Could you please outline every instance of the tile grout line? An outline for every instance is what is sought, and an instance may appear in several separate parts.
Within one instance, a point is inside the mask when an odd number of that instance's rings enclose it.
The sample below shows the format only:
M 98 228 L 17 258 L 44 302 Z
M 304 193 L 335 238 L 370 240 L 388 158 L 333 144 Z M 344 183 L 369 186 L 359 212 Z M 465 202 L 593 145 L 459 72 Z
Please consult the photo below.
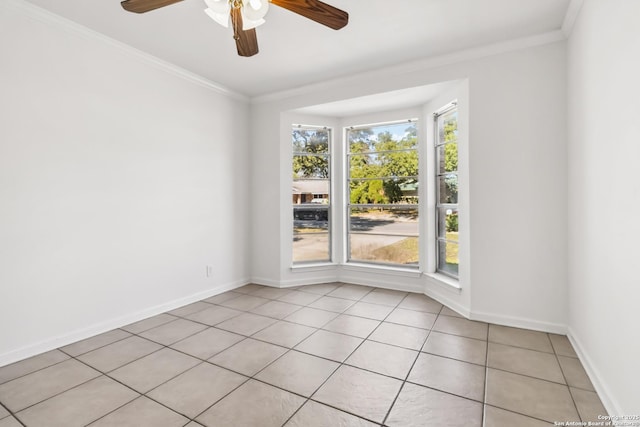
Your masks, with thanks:
M 388 418 L 400 395 L 408 381 L 408 379 L 419 358 L 423 348 L 429 337 L 434 329 L 432 329 L 441 313 L 444 306 L 442 306 L 439 311 L 432 325 L 432 328 L 428 330 L 427 335 L 423 341 L 412 364 L 407 372 L 406 376 L 402 383 L 387 412 L 383 420 L 382 424 L 385 424 Z M 403 300 L 407 298 L 407 295 Z
M 484 388 L 484 392 L 482 408 L 481 426 L 485 426 L 486 422 L 486 410 L 488 391 L 488 385 L 489 363 L 488 355 L 489 353 L 489 331 L 492 326 L 488 325 L 487 330 L 485 356 L 485 369 Z
M 296 410 L 281 426 L 284 427 L 300 410 L 303 407 L 310 401 L 320 388 L 322 388 L 329 380 L 345 363 L 347 359 L 352 356 L 368 338 L 372 334 L 373 334 L 382 323 L 381 320 L 378 325 L 371 331 L 367 337 L 363 339 L 357 347 L 347 356 L 346 356 L 342 362 L 338 362 L 338 365 L 332 372 L 310 395 L 302 405 L 298 408 Z M 368 295 L 376 289 L 372 288 L 353 304 L 341 312 L 336 318 L 347 310 L 352 306 L 363 299 L 367 295 Z M 333 408 L 350 414 L 362 419 L 373 422 L 374 421 L 363 417 L 359 415 L 351 414 L 350 412 L 337 408 Z M 325 325 L 336 319 L 335 318 L 325 323 L 324 327 Z M 380 423 L 374 422 L 375 424 L 380 425 Z M 335 289 L 340 289 L 343 285 Z M 325 403 L 320 402 L 316 403 L 323 404 Z M 323 329 L 318 328 L 319 331 Z M 386 316 L 390 315 L 390 313 Z M 312 401 L 317 402 L 315 400 Z M 332 407 L 334 406 L 328 405 Z M 361 339 L 360 337 L 357 338 Z
M 581 415 L 574 397 L 571 391 L 571 386 L 570 386 L 561 363 L 560 362 L 558 355 L 552 341 L 551 340 L 548 333 L 545 333 L 545 335 L 549 341 L 554 352 L 555 359 L 559 367 L 565 381 L 568 392 L 577 414 L 579 419 L 584 422 L 582 415 Z

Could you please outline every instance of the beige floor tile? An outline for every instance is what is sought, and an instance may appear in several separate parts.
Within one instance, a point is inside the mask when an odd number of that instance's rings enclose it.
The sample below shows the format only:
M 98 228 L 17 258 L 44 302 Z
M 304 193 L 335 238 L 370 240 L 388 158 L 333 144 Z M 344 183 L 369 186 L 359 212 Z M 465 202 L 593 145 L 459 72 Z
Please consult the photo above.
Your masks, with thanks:
M 301 309 L 302 306 L 292 304 L 273 300 L 250 311 L 253 312 L 252 313 L 273 318 L 282 319 Z
M 327 294 L 327 296 L 332 297 L 348 299 L 353 300 L 359 300 L 369 293 L 373 289 L 370 287 L 355 285 L 349 285 L 347 284 L 342 286 Z
M 171 349 L 165 348 L 111 372 L 110 376 L 140 392 L 145 393 L 163 383 L 200 363 L 199 360 Z
M 338 316 L 338 313 L 306 307 L 286 317 L 285 320 L 291 322 L 313 327 L 319 328 L 323 326 L 333 319 Z
M 297 289 L 300 291 L 311 293 L 319 295 L 325 295 L 329 293 L 338 288 L 341 284 L 331 283 L 324 283 L 326 284 L 305 285 Z
M 105 376 L 101 376 L 29 408 L 16 415 L 29 427 L 80 427 L 92 422 L 140 396 L 128 388 Z
M 246 311 L 253 309 L 265 303 L 269 302 L 269 299 L 251 295 L 243 295 L 238 297 L 221 303 L 220 305 L 237 310 Z
M 78 359 L 100 371 L 106 373 L 158 350 L 163 347 L 161 345 L 137 336 L 133 336 L 84 354 L 78 357 Z
M 424 329 L 384 322 L 370 335 L 369 339 L 371 340 L 416 350 L 420 350 L 422 347 L 430 331 Z
M 544 352 L 553 353 L 553 349 L 551 343 L 547 334 L 542 332 L 528 330 L 491 324 L 489 331 L 489 341 L 497 343 L 530 349 Z
M 281 388 L 307 397 L 311 396 L 338 367 L 338 363 L 295 351 L 290 351 L 257 374 L 255 378 Z
M 437 314 L 423 312 L 412 310 L 397 308 L 384 320 L 387 322 L 427 329 L 431 329 L 436 320 Z
M 285 427 L 325 427 L 329 426 L 352 427 L 375 427 L 378 425 L 363 419 L 319 403 L 309 400 L 285 425 Z
M 440 313 L 441 315 L 445 315 L 455 317 L 464 318 L 464 316 L 453 310 L 445 306 L 444 305 Z
M 182 427 L 188 422 L 187 418 L 143 396 L 142 396 L 89 425 L 88 427 Z
M 570 387 L 570 391 L 573 397 L 580 416 L 581 420 L 585 422 L 592 422 L 603 421 L 597 417 L 600 415 L 607 416 L 607 412 L 598 396 L 595 392 Z
M 70 357 L 58 350 L 53 350 L 48 352 L 22 360 L 0 368 L 0 384 L 4 383 L 39 370 L 53 365 L 68 359 Z
M 426 295 L 414 293 L 409 293 L 399 305 L 398 307 L 408 309 L 427 312 L 438 314 L 442 308 L 443 305 L 429 297 L 426 296 Z
M 243 336 L 215 328 L 209 328 L 172 345 L 171 348 L 175 349 L 201 359 L 207 359 L 239 342 L 245 338 Z
M 72 356 L 76 356 L 96 349 L 131 336 L 131 334 L 125 331 L 118 329 L 114 329 L 114 330 L 83 340 L 61 348 L 59 349 Z
M 213 304 L 219 304 L 230 300 L 238 297 L 242 295 L 241 293 L 232 291 L 228 291 L 223 293 L 222 293 L 203 300 L 205 302 Z
M 236 310 L 221 306 L 214 305 L 196 313 L 186 316 L 189 320 L 208 325 L 213 326 L 239 315 L 243 313 L 242 311 Z
M 176 320 L 138 334 L 141 336 L 152 341 L 165 345 L 170 345 L 207 328 L 207 326 L 181 318 Z
M 595 391 L 594 387 L 590 380 L 579 359 L 570 357 L 558 356 L 559 361 L 567 383 L 569 386 L 583 389 L 591 391 Z
M 208 427 L 258 426 L 263 427 L 280 427 L 290 418 L 305 401 L 304 398 L 251 379 L 197 418 L 198 422 Z
M 507 427 L 511 426 L 518 427 L 549 427 L 550 423 L 532 418 L 519 414 L 490 406 L 485 406 L 485 418 L 484 427 Z
M 2 419 L 9 416 L 10 414 L 4 407 L 0 405 L 0 419 Z
M 324 296 L 308 306 L 314 308 L 340 313 L 344 312 L 350 307 L 355 304 L 355 301 L 346 299 L 332 297 L 330 296 Z
M 489 368 L 487 372 L 486 399 L 487 404 L 551 422 L 561 420 L 577 420 L 577 413 L 567 386 L 533 378 Z
M 319 330 L 308 338 L 296 346 L 294 349 L 307 353 L 333 360 L 338 362 L 342 362 L 362 343 L 363 339 L 322 330 Z
M 252 337 L 256 339 L 291 348 L 299 343 L 316 331 L 315 328 L 283 321 L 279 321 L 255 334 Z
M 17 421 L 14 417 L 10 416 L 2 419 L 0 419 L 0 427 L 22 427 L 22 424 Z
M 158 315 L 130 324 L 121 328 L 122 329 L 131 333 L 137 334 L 164 324 L 173 321 L 177 319 L 177 317 L 164 313 Z
M 288 350 L 282 347 L 249 338 L 212 357 L 209 361 L 215 364 L 249 376 L 253 376 L 269 364 L 284 354 Z
M 565 384 L 565 380 L 557 360 L 555 354 L 546 353 L 522 348 L 509 346 L 490 342 L 488 350 L 488 366 L 494 368 L 555 382 Z
M 398 305 L 408 294 L 407 292 L 403 292 L 399 291 L 383 289 L 375 289 L 369 293 L 362 298 L 361 301 L 370 303 L 390 306 L 394 307 Z
M 417 351 L 410 350 L 373 341 L 366 340 L 344 363 L 385 375 L 395 377 L 404 380 L 408 373 L 418 354 Z
M 210 304 L 200 301 L 194 303 L 183 306 L 176 309 L 168 312 L 168 314 L 175 316 L 181 317 L 185 317 L 191 314 L 193 314 L 203 310 L 212 306 Z
M 383 421 L 397 394 L 403 382 L 398 380 L 345 365 L 342 365 L 314 395 L 312 399 L 379 423 Z
M 393 306 L 387 306 L 383 305 L 364 302 L 359 301 L 348 309 L 344 314 L 362 317 L 377 320 L 384 320 L 393 310 Z
M 216 327 L 222 329 L 242 335 L 249 336 L 277 322 L 278 320 L 249 313 L 245 313 L 218 324 Z
M 578 357 L 574 349 L 567 336 L 563 335 L 552 334 L 548 334 L 554 350 L 557 355 L 561 356 L 572 357 L 577 358 Z
M 409 383 L 405 383 L 389 415 L 385 424 L 390 427 L 412 427 L 435 426 L 458 427 L 482 427 L 482 404 L 477 402 Z
M 0 385 L 0 400 L 9 410 L 16 412 L 35 404 L 99 376 L 99 372 L 73 359 L 70 359 Z
M 300 305 L 305 306 L 315 301 L 321 297 L 320 295 L 303 292 L 297 291 L 293 291 L 277 299 L 280 301 Z
M 190 418 L 195 417 L 246 381 L 248 378 L 225 369 L 207 363 L 203 363 L 183 373 L 148 393 L 149 397 Z
M 487 345 L 486 341 L 453 335 L 432 331 L 427 339 L 422 351 L 428 353 L 451 358 L 463 361 L 482 365 L 486 364 Z
M 294 290 L 283 288 L 265 287 L 250 294 L 253 296 L 255 296 L 275 300 L 285 296 Z
M 485 367 L 460 361 L 427 354 L 421 353 L 411 371 L 408 378 L 408 381 L 475 400 L 482 402 L 484 398 L 485 374 Z
M 359 317 L 342 314 L 326 324 L 322 329 L 354 336 L 362 338 L 366 338 L 380 323 L 380 321 Z
M 263 288 L 265 288 L 265 286 L 256 284 L 248 284 L 241 287 L 235 289 L 232 291 L 244 294 L 248 294 L 259 290 Z
M 483 322 L 477 322 L 468 320 L 463 318 L 459 318 L 448 316 L 439 316 L 436 321 L 432 329 L 435 331 L 482 340 L 487 340 L 487 333 L 488 325 Z

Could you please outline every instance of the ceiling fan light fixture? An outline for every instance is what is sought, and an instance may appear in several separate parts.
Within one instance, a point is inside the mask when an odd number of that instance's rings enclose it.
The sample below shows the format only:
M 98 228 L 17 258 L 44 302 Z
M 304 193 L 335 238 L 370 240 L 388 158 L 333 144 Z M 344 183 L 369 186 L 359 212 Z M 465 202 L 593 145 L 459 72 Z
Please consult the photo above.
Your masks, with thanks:
M 258 21 L 262 20 L 267 13 L 269 8 L 269 0 L 244 0 L 242 8 L 243 18 L 247 20 L 254 21 Z
M 243 1 L 239 0 L 204 0 L 208 8 L 204 10 L 208 16 L 216 22 L 226 28 L 229 27 L 230 16 L 232 7 L 240 9 L 242 16 L 242 29 L 245 31 L 255 28 L 265 23 L 264 17 L 268 10 L 269 0 L 247 0 Z
M 213 9 L 209 8 L 208 8 L 203 11 L 209 16 L 209 17 L 222 26 L 226 28 L 230 27 L 229 26 L 230 14 L 228 13 L 216 13 Z

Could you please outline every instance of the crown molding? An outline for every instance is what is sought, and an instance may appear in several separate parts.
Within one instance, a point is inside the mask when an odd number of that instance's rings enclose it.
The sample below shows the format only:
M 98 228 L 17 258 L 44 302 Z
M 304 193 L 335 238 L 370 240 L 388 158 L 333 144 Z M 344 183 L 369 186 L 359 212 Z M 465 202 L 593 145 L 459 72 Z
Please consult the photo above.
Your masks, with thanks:
M 561 29 L 536 35 L 506 41 L 458 51 L 444 55 L 436 56 L 408 62 L 367 72 L 358 73 L 292 89 L 259 96 L 251 98 L 251 104 L 264 104 L 316 92 L 320 92 L 331 88 L 356 84 L 362 81 L 369 81 L 373 79 L 387 79 L 391 76 L 396 76 L 469 61 L 558 42 L 567 39 Z
M 0 0 L 0 7 L 16 10 L 23 13 L 30 18 L 71 32 L 85 38 L 94 40 L 114 48 L 129 56 L 134 58 L 156 69 L 207 89 L 240 101 L 249 102 L 249 97 L 183 68 L 109 37 L 105 35 L 33 4 L 25 0 Z
M 570 0 L 561 29 L 566 38 L 570 36 L 578 16 L 581 9 L 584 4 L 585 0 Z

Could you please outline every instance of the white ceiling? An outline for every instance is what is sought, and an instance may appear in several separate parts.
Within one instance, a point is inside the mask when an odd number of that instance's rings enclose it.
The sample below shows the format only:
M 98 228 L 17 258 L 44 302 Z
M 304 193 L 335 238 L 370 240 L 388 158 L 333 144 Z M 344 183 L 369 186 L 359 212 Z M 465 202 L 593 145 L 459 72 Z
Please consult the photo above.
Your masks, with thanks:
M 324 0 L 350 14 L 350 23 L 342 30 L 334 31 L 276 6 L 271 5 L 265 24 L 257 29 L 260 54 L 249 58 L 238 57 L 230 29 L 221 27 L 204 14 L 204 0 L 188 0 L 144 14 L 135 14 L 124 11 L 117 0 L 27 0 L 32 3 L 119 41 L 125 43 L 245 95 L 256 96 L 301 86 L 354 73 L 474 47 L 543 33 L 560 29 L 570 0 Z

